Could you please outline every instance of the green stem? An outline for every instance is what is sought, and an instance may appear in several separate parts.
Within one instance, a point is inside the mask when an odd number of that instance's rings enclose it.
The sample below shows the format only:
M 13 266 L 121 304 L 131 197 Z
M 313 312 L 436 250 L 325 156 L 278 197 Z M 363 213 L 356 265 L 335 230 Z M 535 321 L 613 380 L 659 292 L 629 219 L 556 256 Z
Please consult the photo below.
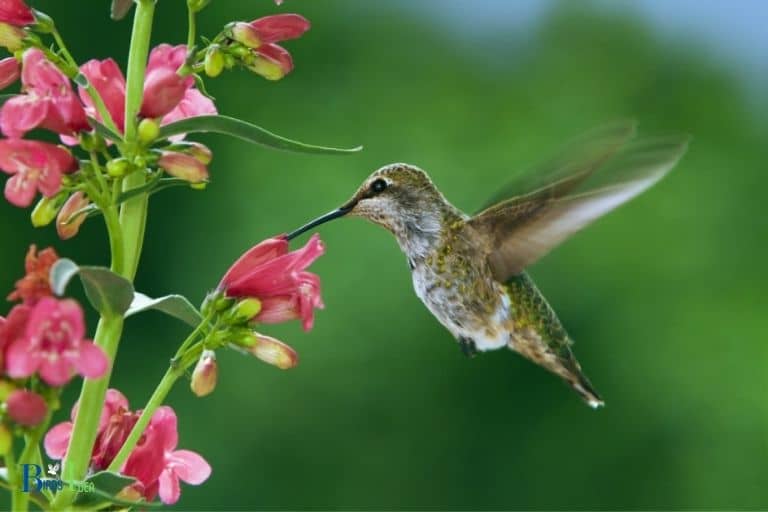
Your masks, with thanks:
M 18 466 L 15 458 L 14 447 L 12 446 L 4 456 L 4 460 L 8 474 L 8 480 L 11 490 L 11 511 L 24 510 L 27 508 L 25 500 L 26 493 L 22 492 L 21 482 L 19 480 Z
M 196 36 L 196 20 L 195 13 L 188 4 L 188 27 L 187 50 L 188 52 L 191 51 L 195 44 Z

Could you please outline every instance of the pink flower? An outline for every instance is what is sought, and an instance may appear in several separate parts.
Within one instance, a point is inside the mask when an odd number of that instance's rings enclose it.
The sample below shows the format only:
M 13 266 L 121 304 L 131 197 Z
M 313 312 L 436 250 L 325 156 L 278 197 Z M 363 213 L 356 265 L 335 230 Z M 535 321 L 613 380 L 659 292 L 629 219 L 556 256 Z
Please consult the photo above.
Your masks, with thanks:
M 27 132 L 37 127 L 42 127 L 63 135 L 72 135 L 81 130 L 89 129 L 84 110 L 67 77 L 51 62 L 46 59 L 42 51 L 32 48 L 24 52 L 21 79 L 26 94 L 16 96 L 5 103 L 0 111 L 0 127 L 6 136 L 19 139 Z
M 217 110 L 212 100 L 204 95 L 197 88 L 189 88 L 185 93 L 178 105 L 166 115 L 162 119 L 161 124 L 164 125 L 187 118 L 196 116 L 217 114 Z
M 295 367 L 298 363 L 298 355 L 294 349 L 288 345 L 272 337 L 254 332 L 255 343 L 249 350 L 255 356 L 262 361 L 284 370 Z
M 158 494 L 163 504 L 175 504 L 180 496 L 179 480 L 196 486 L 202 483 L 211 475 L 211 467 L 199 454 L 186 450 L 176 450 L 178 442 L 177 419 L 173 409 L 167 406 L 160 406 L 154 414 L 144 434 L 144 442 L 136 446 L 122 470 L 125 475 L 136 477 L 141 484 L 142 494 L 150 501 Z
M 96 90 L 102 98 L 109 113 L 116 126 L 123 132 L 125 117 L 124 113 L 126 82 L 123 74 L 116 62 L 110 58 L 101 61 L 94 59 L 87 62 L 80 67 L 81 73 L 87 77 L 89 82 Z M 79 87 L 78 91 L 80 98 L 85 105 L 89 115 L 103 122 L 101 116 L 95 108 L 92 99 L 84 88 Z
M 24 336 L 13 341 L 6 351 L 6 368 L 8 375 L 14 378 L 29 377 L 37 371 L 43 381 L 52 386 L 62 386 L 71 379 L 73 371 L 89 378 L 102 377 L 109 367 L 109 362 L 102 349 L 89 340 L 84 339 L 85 329 L 82 308 L 73 300 L 60 300 L 50 297 L 44 297 L 35 305 L 30 314 Z
M 260 18 L 249 23 L 235 23 L 232 28 L 232 38 L 254 50 L 255 61 L 248 65 L 249 69 L 269 80 L 280 80 L 293 69 L 293 62 L 289 52 L 275 43 L 286 40 L 298 38 L 310 29 L 310 22 L 305 18 L 297 14 L 280 14 Z
M 74 171 L 77 167 L 77 162 L 66 149 L 49 143 L 16 139 L 0 140 L 0 170 L 12 175 L 5 185 L 5 197 L 10 203 L 20 207 L 25 207 L 31 204 L 38 189 L 45 197 L 52 197 L 61 189 L 62 174 Z
M 35 245 L 31 245 L 25 257 L 25 275 L 15 283 L 15 289 L 7 298 L 11 301 L 21 300 L 27 305 L 34 305 L 40 298 L 52 295 L 49 276 L 51 267 L 60 258 L 52 247 L 44 248 L 39 254 Z
M 169 174 L 173 176 L 187 181 L 191 183 L 200 183 L 206 181 L 209 175 L 206 165 L 192 155 L 178 152 L 167 151 L 162 154 L 158 161 L 158 166 L 165 170 Z
M 34 22 L 34 17 L 32 11 L 23 0 L 0 0 L 0 22 L 7 23 L 16 26 L 25 26 Z
M 20 425 L 31 427 L 37 426 L 45 419 L 48 407 L 44 399 L 39 395 L 31 391 L 24 389 L 18 389 L 11 392 L 6 401 L 6 406 L 8 415 L 12 420 Z
M 8 346 L 13 342 L 23 336 L 26 329 L 31 307 L 23 304 L 20 304 L 13 307 L 5 319 L 0 318 L 0 373 L 5 373 L 5 354 Z
M 81 191 L 77 191 L 69 197 L 59 212 L 56 219 L 56 227 L 58 236 L 64 241 L 73 237 L 78 233 L 81 226 L 88 216 L 81 212 L 90 204 L 88 197 Z M 75 217 L 72 216 L 79 211 L 80 213 Z
M 187 49 L 185 45 L 172 46 L 165 44 L 161 44 L 153 49 L 149 57 L 144 86 L 144 97 L 140 112 L 142 116 L 153 118 L 165 116 L 178 106 L 184 97 L 186 92 L 194 85 L 194 78 L 190 76 L 183 77 L 178 75 L 177 71 L 185 62 Z
M 279 80 L 293 70 L 293 62 L 290 53 L 279 45 L 272 44 L 265 45 L 255 50 L 256 56 L 256 60 L 249 65 L 249 69 L 265 78 L 269 80 Z
M 0 90 L 6 88 L 17 80 L 20 75 L 20 67 L 16 58 L 12 57 L 9 57 L 4 59 L 0 60 Z
M 318 235 L 313 235 L 304 247 L 296 251 L 288 252 L 288 241 L 283 237 L 269 239 L 255 246 L 238 259 L 223 277 L 219 287 L 230 297 L 251 297 L 259 299 L 263 307 L 254 320 L 266 323 L 276 323 L 301 317 L 304 330 L 311 330 L 314 320 L 314 309 L 324 307 L 320 295 L 320 284 L 318 276 L 305 270 L 311 263 L 324 253 L 324 247 Z

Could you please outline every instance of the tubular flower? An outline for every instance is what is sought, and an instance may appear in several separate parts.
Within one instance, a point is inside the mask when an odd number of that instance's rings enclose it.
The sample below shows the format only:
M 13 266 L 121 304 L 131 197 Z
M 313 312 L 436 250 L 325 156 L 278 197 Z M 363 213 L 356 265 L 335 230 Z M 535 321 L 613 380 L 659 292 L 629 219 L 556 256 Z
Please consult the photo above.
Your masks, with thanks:
M 118 65 L 112 58 L 101 60 L 93 59 L 80 66 L 80 72 L 87 77 L 89 82 L 102 98 L 107 110 L 118 129 L 123 131 L 125 119 L 124 111 L 126 84 L 124 76 Z M 79 97 L 85 105 L 89 115 L 103 122 L 101 115 L 96 109 L 90 96 L 83 87 L 78 87 Z
M 44 399 L 38 394 L 28 390 L 23 389 L 19 389 L 11 392 L 6 401 L 7 412 L 9 417 L 17 423 L 24 426 L 33 427 L 38 425 L 45 419 L 48 408 Z
M 272 337 L 253 332 L 256 343 L 248 350 L 255 356 L 264 362 L 284 370 L 295 367 L 298 363 L 298 355 L 295 350 L 286 344 Z
M 81 191 L 77 191 L 69 197 L 59 212 L 56 219 L 56 227 L 58 236 L 63 240 L 69 239 L 75 236 L 86 219 L 86 215 L 82 211 L 91 203 L 86 195 Z M 77 213 L 77 216 L 72 216 Z
M 163 153 L 158 162 L 158 166 L 165 170 L 169 174 L 173 176 L 187 181 L 191 183 L 198 183 L 206 181 L 209 175 L 206 165 L 193 156 L 184 153 L 168 151 Z
M 262 308 L 254 320 L 266 323 L 275 323 L 301 318 L 304 330 L 311 330 L 314 320 L 314 309 L 324 307 L 320 295 L 320 284 L 318 275 L 304 271 L 311 263 L 324 253 L 324 247 L 318 235 L 314 234 L 304 247 L 292 252 L 288 252 L 288 241 L 283 237 L 268 239 L 255 246 L 238 259 L 226 273 L 222 279 L 219 288 L 230 298 L 254 297 L 260 300 Z
M 89 129 L 84 109 L 72 88 L 69 80 L 52 62 L 48 61 L 42 51 L 32 48 L 23 54 L 21 80 L 26 94 L 16 96 L 7 101 L 0 111 L 0 127 L 6 136 L 19 139 L 27 132 L 37 127 L 42 127 L 60 134 L 70 136 L 81 130 Z
M 181 77 L 176 72 L 185 62 L 187 49 L 185 45 L 171 46 L 167 44 L 161 44 L 153 49 L 148 61 L 144 89 L 144 97 L 140 112 L 142 116 L 152 118 L 165 116 L 177 107 L 184 97 L 187 90 L 193 87 L 195 79 L 191 76 Z
M 290 53 L 276 43 L 281 41 L 298 38 L 311 28 L 310 22 L 305 18 L 297 14 L 280 14 L 260 18 L 249 23 L 235 23 L 232 27 L 232 38 L 244 45 L 254 50 L 254 60 L 248 63 L 248 67 L 254 72 L 270 80 L 279 80 L 294 69 Z
M 24 304 L 32 306 L 36 303 L 43 297 L 48 297 L 52 295 L 49 276 L 51 267 L 59 258 L 54 249 L 50 247 L 42 250 L 38 253 L 35 245 L 31 245 L 25 257 L 25 275 L 15 283 L 15 290 L 8 295 L 8 300 L 13 301 L 21 300 Z
M 0 0 L 0 22 L 1 22 L 20 27 L 32 24 L 35 20 L 34 16 L 31 9 L 26 4 L 23 0 Z
M 20 67 L 18 61 L 13 57 L 9 57 L 4 59 L 0 60 L 0 90 L 6 88 L 17 80 L 20 75 Z
M 78 163 L 66 149 L 49 143 L 16 139 L 5 139 L 0 141 L 0 170 L 13 176 L 6 182 L 4 193 L 7 200 L 15 206 L 26 207 L 31 204 L 38 189 L 45 197 L 52 197 L 61 190 L 62 174 L 74 171 Z
M 23 336 L 11 342 L 6 352 L 6 370 L 9 376 L 16 378 L 28 377 L 37 372 L 43 381 L 52 386 L 62 386 L 70 380 L 74 371 L 88 378 L 99 378 L 107 371 L 109 363 L 102 349 L 89 340 L 84 339 L 85 331 L 83 312 L 79 305 L 74 300 L 60 300 L 50 297 L 43 297 L 32 309 Z
M 293 61 L 289 52 L 280 46 L 272 44 L 273 45 L 265 45 L 255 50 L 256 54 L 256 58 L 249 66 L 250 70 L 269 80 L 279 80 L 293 70 Z

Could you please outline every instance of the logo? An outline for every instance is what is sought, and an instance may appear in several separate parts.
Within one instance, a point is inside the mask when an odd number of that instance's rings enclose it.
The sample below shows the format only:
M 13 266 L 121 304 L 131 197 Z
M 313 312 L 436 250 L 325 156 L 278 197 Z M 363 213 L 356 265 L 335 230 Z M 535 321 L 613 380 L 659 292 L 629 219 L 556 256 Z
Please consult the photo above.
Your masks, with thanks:
M 52 492 L 63 490 L 67 484 L 57 476 L 60 468 L 60 463 L 47 464 L 47 477 L 43 472 L 42 466 L 35 464 L 21 464 L 22 482 L 22 492 L 42 492 L 44 489 Z M 77 492 L 92 492 L 96 489 L 92 482 L 72 482 L 67 486 Z

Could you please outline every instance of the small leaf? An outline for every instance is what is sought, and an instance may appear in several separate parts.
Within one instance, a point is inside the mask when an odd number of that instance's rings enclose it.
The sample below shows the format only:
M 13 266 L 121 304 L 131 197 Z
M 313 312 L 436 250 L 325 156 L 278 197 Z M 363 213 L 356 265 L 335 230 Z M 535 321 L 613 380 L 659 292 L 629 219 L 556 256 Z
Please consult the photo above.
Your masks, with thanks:
M 111 9 L 110 15 L 113 20 L 120 20 L 124 18 L 128 13 L 133 4 L 133 0 L 112 0 Z
M 120 499 L 115 496 L 126 487 L 132 485 L 137 479 L 107 471 L 101 471 L 94 474 L 84 481 L 72 481 L 65 484 L 79 492 L 73 504 L 79 509 L 96 510 L 110 503 L 126 507 L 159 508 L 164 506 L 160 503 L 153 503 L 144 501 L 134 502 Z
M 232 117 L 215 115 L 206 115 L 187 118 L 167 125 L 161 128 L 159 137 L 164 138 L 184 133 L 203 132 L 209 132 L 225 134 L 253 143 L 281 150 L 306 153 L 325 154 L 352 154 L 362 150 L 361 146 L 348 149 L 325 147 L 307 144 L 282 137 L 256 125 Z
M 117 143 L 122 143 L 123 141 L 122 136 L 111 130 L 111 129 L 104 125 L 94 118 L 90 117 L 87 117 L 87 121 L 89 125 L 93 128 L 95 132 L 106 139 L 110 140 Z
M 202 320 L 202 316 L 189 300 L 183 296 L 174 294 L 161 297 L 154 299 L 136 291 L 130 307 L 125 314 L 125 318 L 151 309 L 159 311 L 176 318 L 188 324 L 193 327 L 199 325 Z
M 80 277 L 86 296 L 93 307 L 102 315 L 121 315 L 129 308 L 134 294 L 133 285 L 123 277 L 104 267 L 88 266 L 78 266 L 71 260 L 62 257 L 53 265 L 50 271 L 50 277 L 51 287 L 55 294 L 62 295 L 71 279 L 76 275 Z

